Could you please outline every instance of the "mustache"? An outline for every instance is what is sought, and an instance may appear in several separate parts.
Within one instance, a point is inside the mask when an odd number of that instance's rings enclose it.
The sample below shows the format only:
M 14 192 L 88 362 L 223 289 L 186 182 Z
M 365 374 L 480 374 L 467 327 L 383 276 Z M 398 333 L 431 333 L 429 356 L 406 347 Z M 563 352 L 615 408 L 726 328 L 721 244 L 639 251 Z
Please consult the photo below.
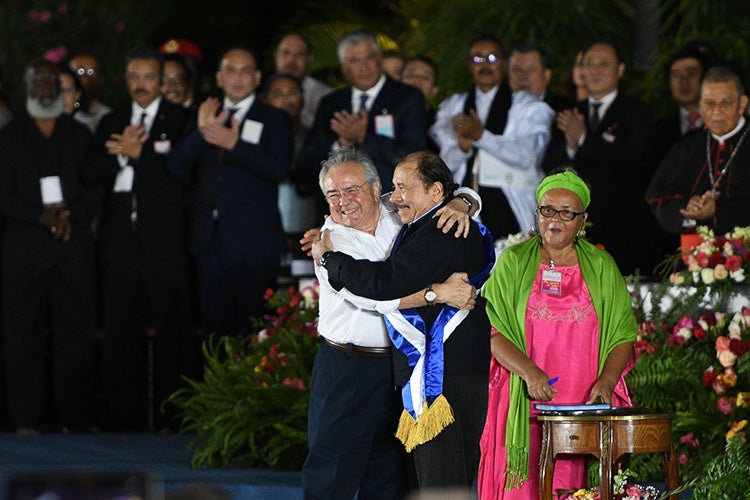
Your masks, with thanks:
M 479 70 L 479 74 L 482 75 L 492 75 L 493 73 L 494 72 L 490 69 L 483 68 Z

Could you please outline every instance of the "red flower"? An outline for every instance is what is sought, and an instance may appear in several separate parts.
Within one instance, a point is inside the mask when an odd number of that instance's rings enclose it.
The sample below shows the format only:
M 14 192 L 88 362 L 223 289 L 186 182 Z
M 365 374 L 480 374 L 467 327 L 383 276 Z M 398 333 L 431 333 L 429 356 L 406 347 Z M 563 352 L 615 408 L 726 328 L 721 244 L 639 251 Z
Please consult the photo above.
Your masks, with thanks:
M 287 377 L 282 382 L 283 385 L 289 387 L 294 388 L 300 390 L 305 390 L 304 380 L 297 378 L 292 379 Z
M 725 264 L 725 268 L 729 271 L 736 271 L 741 267 L 742 263 L 742 258 L 738 255 L 732 255 L 727 258 Z
M 719 252 L 715 252 L 709 257 L 708 262 L 708 266 L 713 268 L 720 264 L 724 264 L 726 260 L 726 258 L 723 253 Z
M 273 289 L 269 288 L 265 291 L 263 298 L 263 299 L 267 301 L 273 297 L 274 293 L 275 293 Z
M 711 387 L 714 381 L 719 374 L 719 372 L 712 366 L 705 370 L 702 379 L 703 385 L 706 387 Z
M 738 356 L 738 357 L 750 351 L 750 339 L 746 340 L 731 339 L 729 344 L 729 348 L 731 352 Z
M 39 10 L 33 9 L 35 10 L 30 10 L 27 14 L 27 18 L 30 22 L 38 24 L 44 24 L 50 21 L 52 17 L 51 13 L 46 10 Z
M 697 262 L 700 267 L 704 268 L 708 266 L 709 261 L 708 256 L 704 253 L 706 252 L 699 252 L 695 257 Z
M 693 334 L 696 340 L 700 341 L 705 339 L 706 337 L 706 332 L 703 328 L 699 327 L 695 327 L 693 331 Z
M 714 312 L 715 311 L 707 311 L 701 318 L 709 327 L 717 324 L 716 316 Z

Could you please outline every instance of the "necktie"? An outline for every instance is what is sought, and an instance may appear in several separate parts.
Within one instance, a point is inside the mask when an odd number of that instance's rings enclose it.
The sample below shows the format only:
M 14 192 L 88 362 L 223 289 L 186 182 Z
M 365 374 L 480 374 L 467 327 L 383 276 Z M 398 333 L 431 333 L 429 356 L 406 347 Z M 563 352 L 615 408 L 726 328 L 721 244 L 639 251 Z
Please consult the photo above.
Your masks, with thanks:
M 141 125 L 145 126 L 146 124 L 147 113 L 145 112 L 146 111 L 142 112 L 140 119 L 140 125 Z
M 360 102 L 359 111 L 367 111 L 367 106 L 368 96 L 365 92 L 360 95 Z
M 700 119 L 700 115 L 699 111 L 695 110 L 697 111 L 690 112 L 688 118 L 688 129 L 686 130 L 690 131 L 694 130 L 699 127 L 698 126 L 698 120 Z
M 592 132 L 594 132 L 598 130 L 600 124 L 599 109 L 601 107 L 602 103 L 595 102 L 591 104 L 592 108 L 592 111 L 589 123 L 589 127 Z
M 232 126 L 232 119 L 238 110 L 238 108 L 229 108 L 227 117 L 223 124 L 225 128 L 231 128 Z

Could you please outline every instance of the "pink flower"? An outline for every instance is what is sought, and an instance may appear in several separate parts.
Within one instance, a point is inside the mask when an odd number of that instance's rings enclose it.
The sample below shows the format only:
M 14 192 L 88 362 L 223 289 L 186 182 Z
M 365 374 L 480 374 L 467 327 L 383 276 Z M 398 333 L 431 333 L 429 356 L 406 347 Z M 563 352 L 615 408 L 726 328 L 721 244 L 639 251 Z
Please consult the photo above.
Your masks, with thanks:
M 742 263 L 742 258 L 737 255 L 732 255 L 727 258 L 725 265 L 725 268 L 729 271 L 736 271 L 741 267 Z
M 678 459 L 679 463 L 682 465 L 684 465 L 688 463 L 688 458 L 685 454 L 681 454 Z
M 730 339 L 727 337 L 721 336 L 716 339 L 715 348 L 717 352 L 718 353 L 722 352 L 727 351 L 730 349 Z
M 62 3 L 58 5 L 58 12 L 61 14 L 66 14 L 69 10 L 69 8 L 67 4 L 66 3 Z
M 59 64 L 67 55 L 67 49 L 63 46 L 59 46 L 57 47 L 51 48 L 46 51 L 43 56 L 45 59 L 55 64 Z
M 730 399 L 722 396 L 718 399 L 717 404 L 717 408 L 722 414 L 727 415 L 732 411 L 734 405 Z
M 40 10 L 32 9 L 27 14 L 27 18 L 30 22 L 38 24 L 44 24 L 50 21 L 53 15 L 47 10 Z
M 291 379 L 287 377 L 282 382 L 283 385 L 289 387 L 294 388 L 300 390 L 305 390 L 305 386 L 303 381 L 301 378 L 297 378 Z

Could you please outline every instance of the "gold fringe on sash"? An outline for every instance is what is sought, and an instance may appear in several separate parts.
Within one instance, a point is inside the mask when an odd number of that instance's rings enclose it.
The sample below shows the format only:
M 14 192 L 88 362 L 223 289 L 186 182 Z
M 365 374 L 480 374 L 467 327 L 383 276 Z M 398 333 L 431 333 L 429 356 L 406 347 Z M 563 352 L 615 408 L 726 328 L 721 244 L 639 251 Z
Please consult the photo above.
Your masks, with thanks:
M 403 443 L 407 452 L 410 452 L 417 446 L 425 443 L 436 437 L 440 432 L 455 421 L 451 406 L 444 396 L 440 395 L 430 406 L 427 406 L 427 401 L 424 402 L 423 411 L 418 420 L 416 420 L 405 410 L 403 411 L 399 421 L 399 425 L 395 436 Z

